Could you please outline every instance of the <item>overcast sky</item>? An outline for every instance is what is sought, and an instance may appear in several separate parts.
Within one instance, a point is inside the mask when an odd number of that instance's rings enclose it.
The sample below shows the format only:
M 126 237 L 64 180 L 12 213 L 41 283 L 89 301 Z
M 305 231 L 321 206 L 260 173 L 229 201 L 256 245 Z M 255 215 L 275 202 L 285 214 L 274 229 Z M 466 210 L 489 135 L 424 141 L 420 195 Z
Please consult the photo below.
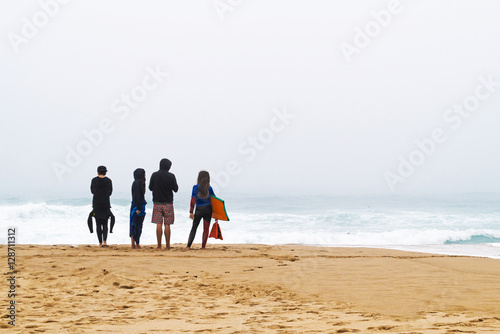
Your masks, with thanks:
M 70 197 L 89 196 L 89 185 L 98 165 L 107 165 L 117 195 L 128 196 L 134 168 L 145 167 L 148 178 L 164 157 L 171 159 L 181 190 L 188 192 L 201 169 L 208 170 L 219 194 L 227 192 L 277 194 L 391 194 L 496 191 L 500 188 L 500 87 L 499 0 L 348 1 L 320 0 L 181 0 L 129 1 L 62 0 L 28 1 L 0 1 L 0 107 L 2 118 L 1 197 Z

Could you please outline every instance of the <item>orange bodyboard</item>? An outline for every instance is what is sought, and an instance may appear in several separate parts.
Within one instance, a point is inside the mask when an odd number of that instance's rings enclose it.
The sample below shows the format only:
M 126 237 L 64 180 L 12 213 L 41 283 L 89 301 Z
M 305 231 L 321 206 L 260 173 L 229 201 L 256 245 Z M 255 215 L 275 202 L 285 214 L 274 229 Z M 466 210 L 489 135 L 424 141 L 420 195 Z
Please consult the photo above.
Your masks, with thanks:
M 210 199 L 211 200 L 212 210 L 212 218 L 215 219 L 226 221 L 230 220 L 226 212 L 224 200 L 221 199 L 217 197 L 212 196 Z

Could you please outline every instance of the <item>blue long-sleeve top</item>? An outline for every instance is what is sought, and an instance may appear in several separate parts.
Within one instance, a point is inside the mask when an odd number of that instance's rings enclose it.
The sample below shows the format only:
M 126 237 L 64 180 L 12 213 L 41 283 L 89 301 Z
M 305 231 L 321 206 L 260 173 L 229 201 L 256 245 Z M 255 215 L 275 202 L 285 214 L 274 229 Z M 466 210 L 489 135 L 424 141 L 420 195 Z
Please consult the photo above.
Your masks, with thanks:
M 209 188 L 209 194 L 208 198 L 200 198 L 199 195 L 199 185 L 194 185 L 196 186 L 193 186 L 192 194 L 190 206 L 190 213 L 193 213 L 195 204 L 197 207 L 202 206 L 211 205 L 211 202 L 210 197 L 213 196 L 215 197 L 215 194 L 211 186 Z

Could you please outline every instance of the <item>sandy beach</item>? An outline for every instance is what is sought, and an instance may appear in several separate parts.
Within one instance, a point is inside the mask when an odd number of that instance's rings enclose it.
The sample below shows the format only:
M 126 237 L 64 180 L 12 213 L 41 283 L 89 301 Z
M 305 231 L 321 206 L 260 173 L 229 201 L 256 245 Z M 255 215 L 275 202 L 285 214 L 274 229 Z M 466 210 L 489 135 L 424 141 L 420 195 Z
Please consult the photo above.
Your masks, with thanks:
M 300 246 L 230 245 L 209 245 L 206 251 L 199 250 L 199 244 L 189 251 L 183 251 L 184 245 L 177 244 L 169 251 L 155 251 L 151 245 L 135 251 L 124 245 L 101 248 L 94 246 L 56 246 L 16 245 L 16 325 L 14 330 L 7 322 L 7 246 L 0 246 L 4 268 L 1 332 L 50 333 L 292 333 L 500 333 L 500 261 L 495 259 L 436 255 L 367 248 L 329 248 Z

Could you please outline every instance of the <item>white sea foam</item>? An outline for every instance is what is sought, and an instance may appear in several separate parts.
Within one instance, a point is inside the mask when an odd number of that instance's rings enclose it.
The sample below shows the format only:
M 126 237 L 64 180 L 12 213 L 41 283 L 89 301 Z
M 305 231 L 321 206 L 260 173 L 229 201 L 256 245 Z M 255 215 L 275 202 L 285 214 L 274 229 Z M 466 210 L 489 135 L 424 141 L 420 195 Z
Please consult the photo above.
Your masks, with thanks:
M 329 246 L 380 247 L 445 254 L 500 257 L 500 235 L 499 212 L 494 205 L 481 207 L 483 201 L 478 201 L 465 208 L 459 203 L 449 203 L 440 206 L 417 203 L 417 210 L 406 202 L 388 205 L 384 203 L 367 206 L 366 199 L 361 199 L 359 206 L 353 206 L 351 201 L 336 201 L 334 206 L 328 200 L 306 209 L 296 205 L 301 201 L 276 199 L 275 201 L 265 200 L 246 200 L 234 200 L 234 209 L 228 204 L 231 222 L 220 222 L 224 241 L 210 239 L 210 243 L 294 244 Z M 17 242 L 21 244 L 97 244 L 96 234 L 90 234 L 87 227 L 87 217 L 92 208 L 86 199 L 35 203 L 7 202 L 0 204 L 0 217 L 5 233 L 0 234 L 0 243 L 6 244 L 7 226 L 14 226 L 18 228 Z M 113 201 L 113 211 L 116 217 L 115 232 L 108 237 L 109 244 L 126 244 L 130 242 L 128 231 L 129 204 L 127 200 Z M 175 204 L 176 219 L 172 231 L 172 243 L 186 243 L 191 226 L 187 206 Z M 156 244 L 155 226 L 150 221 L 152 205 L 148 204 L 141 244 Z M 195 242 L 200 242 L 202 230 L 200 226 Z

